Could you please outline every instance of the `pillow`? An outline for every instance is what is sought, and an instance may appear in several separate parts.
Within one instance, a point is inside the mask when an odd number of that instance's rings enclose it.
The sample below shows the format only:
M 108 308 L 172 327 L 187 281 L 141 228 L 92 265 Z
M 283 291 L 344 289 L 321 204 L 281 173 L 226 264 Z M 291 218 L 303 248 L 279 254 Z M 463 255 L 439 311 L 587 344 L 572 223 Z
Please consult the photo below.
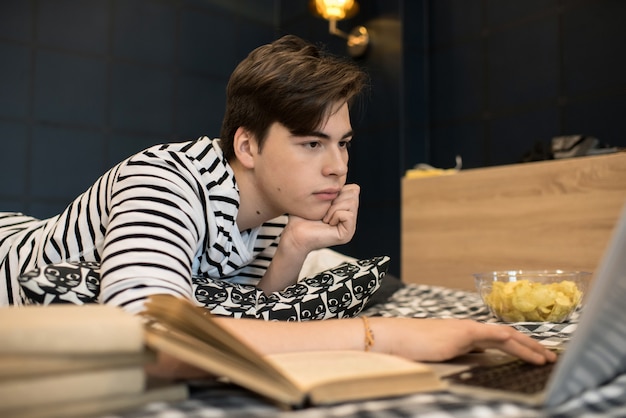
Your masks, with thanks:
M 350 317 L 358 315 L 379 287 L 389 267 L 389 257 L 382 256 L 363 260 L 345 261 L 334 267 L 304 278 L 282 290 L 268 295 L 254 286 L 231 283 L 227 281 L 207 278 L 194 278 L 194 292 L 197 302 L 215 314 L 240 318 L 255 318 L 267 320 L 298 321 Z
M 96 303 L 100 290 L 100 284 L 99 263 L 93 262 L 61 262 L 46 266 L 42 268 L 37 268 L 20 276 L 18 280 L 27 304 L 47 305 L 54 303 L 70 303 L 80 305 L 87 303 Z
M 379 288 L 370 298 L 364 308 L 364 309 L 368 309 L 376 305 L 380 304 L 387 303 L 390 297 L 396 293 L 399 290 L 405 287 L 405 284 L 397 277 L 390 274 L 386 274 L 382 280 Z
M 236 284 L 223 280 L 200 277 L 194 277 L 192 281 L 196 304 L 203 306 L 216 315 L 271 320 L 298 321 L 350 317 L 358 315 L 364 308 L 372 296 L 379 289 L 389 267 L 389 257 L 383 256 L 363 260 L 345 261 L 336 266 L 304 278 L 283 290 L 267 295 L 255 286 Z M 53 303 L 71 303 L 75 304 L 96 303 L 100 289 L 99 263 L 82 262 L 60 262 L 29 272 L 19 277 L 20 286 L 26 297 L 27 303 L 45 305 Z

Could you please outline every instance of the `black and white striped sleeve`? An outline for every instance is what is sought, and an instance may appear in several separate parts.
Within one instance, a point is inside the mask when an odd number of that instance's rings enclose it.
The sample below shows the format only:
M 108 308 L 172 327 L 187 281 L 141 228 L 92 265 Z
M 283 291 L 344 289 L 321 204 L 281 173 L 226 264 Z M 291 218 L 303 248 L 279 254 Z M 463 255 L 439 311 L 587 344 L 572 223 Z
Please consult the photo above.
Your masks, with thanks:
M 102 282 L 100 302 L 120 306 L 133 313 L 141 310 L 145 297 L 160 292 L 192 299 L 191 274 L 192 262 L 206 229 L 204 211 L 202 206 L 204 189 L 193 174 L 194 170 L 190 161 L 180 159 L 173 153 L 170 158 L 157 157 L 149 152 L 144 152 L 121 166 L 112 189 L 110 218 L 104 242 L 101 272 Z

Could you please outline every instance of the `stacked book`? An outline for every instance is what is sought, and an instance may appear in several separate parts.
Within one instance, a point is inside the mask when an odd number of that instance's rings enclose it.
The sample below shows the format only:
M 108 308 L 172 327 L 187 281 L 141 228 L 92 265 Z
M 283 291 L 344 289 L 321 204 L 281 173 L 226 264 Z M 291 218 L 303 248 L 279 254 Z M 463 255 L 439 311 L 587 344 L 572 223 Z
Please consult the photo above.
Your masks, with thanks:
M 184 399 L 187 395 L 187 389 L 183 384 L 157 383 L 147 380 L 144 370 L 145 363 L 154 360 L 154 354 L 147 349 L 144 343 L 144 333 L 142 320 L 117 308 L 95 304 L 91 305 L 56 305 L 0 308 L 0 416 L 15 417 L 89 416 L 138 407 L 150 401 L 167 401 Z

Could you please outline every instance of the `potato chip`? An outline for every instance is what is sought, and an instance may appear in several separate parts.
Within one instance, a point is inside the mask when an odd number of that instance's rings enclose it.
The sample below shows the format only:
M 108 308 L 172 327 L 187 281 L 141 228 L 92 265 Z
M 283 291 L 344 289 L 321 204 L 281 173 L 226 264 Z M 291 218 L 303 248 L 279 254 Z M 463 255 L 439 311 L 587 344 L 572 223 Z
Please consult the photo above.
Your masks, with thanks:
M 484 296 L 484 300 L 494 315 L 508 322 L 520 322 L 524 321 L 541 322 L 545 321 L 556 322 L 561 322 L 570 315 L 573 310 L 577 307 L 582 297 L 582 293 L 574 282 L 566 280 L 560 282 L 545 284 L 522 279 L 517 281 L 507 282 L 493 282 L 491 291 Z

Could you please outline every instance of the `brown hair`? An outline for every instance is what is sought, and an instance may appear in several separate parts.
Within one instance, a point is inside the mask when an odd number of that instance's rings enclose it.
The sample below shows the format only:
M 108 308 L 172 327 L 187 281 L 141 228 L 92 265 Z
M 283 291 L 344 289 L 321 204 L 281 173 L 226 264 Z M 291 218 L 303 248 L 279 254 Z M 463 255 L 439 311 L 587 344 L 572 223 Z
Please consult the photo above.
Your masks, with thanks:
M 236 68 L 231 75 L 227 88 L 227 97 L 225 113 L 221 131 L 221 146 L 227 160 L 234 158 L 233 141 L 235 133 L 239 127 L 243 127 L 251 132 L 256 138 L 261 149 L 269 127 L 275 122 L 279 122 L 294 134 L 307 134 L 317 129 L 330 115 L 331 107 L 339 101 L 344 101 L 351 105 L 355 97 L 362 92 L 367 83 L 367 76 L 355 63 L 342 58 L 332 56 L 321 49 L 293 35 L 287 35 L 269 44 L 259 47 L 251 52 Z

